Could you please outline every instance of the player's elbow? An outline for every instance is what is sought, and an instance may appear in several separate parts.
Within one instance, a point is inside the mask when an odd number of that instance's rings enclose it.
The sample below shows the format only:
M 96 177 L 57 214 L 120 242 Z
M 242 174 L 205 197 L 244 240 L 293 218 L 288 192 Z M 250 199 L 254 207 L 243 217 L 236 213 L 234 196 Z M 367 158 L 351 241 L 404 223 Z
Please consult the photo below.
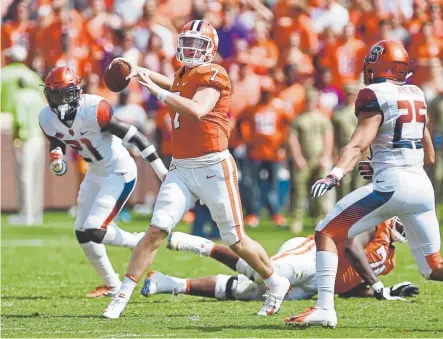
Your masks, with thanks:
M 196 120 L 202 121 L 204 118 L 209 112 L 206 108 L 201 105 L 197 105 L 194 109 L 193 115 L 198 119 Z
M 433 166 L 435 163 L 436 159 L 435 152 L 426 152 L 425 155 L 424 164 L 427 166 Z

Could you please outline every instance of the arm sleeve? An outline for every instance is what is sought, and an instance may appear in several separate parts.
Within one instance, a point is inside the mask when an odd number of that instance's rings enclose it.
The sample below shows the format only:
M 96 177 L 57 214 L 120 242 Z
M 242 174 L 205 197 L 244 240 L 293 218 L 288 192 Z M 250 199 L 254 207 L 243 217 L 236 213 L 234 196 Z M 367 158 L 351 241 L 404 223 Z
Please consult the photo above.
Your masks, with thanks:
M 362 112 L 376 112 L 376 111 L 383 115 L 378 99 L 375 93 L 372 89 L 367 88 L 363 88 L 365 89 L 360 90 L 357 97 L 355 104 L 355 116 L 356 114 L 357 118 L 361 111 Z

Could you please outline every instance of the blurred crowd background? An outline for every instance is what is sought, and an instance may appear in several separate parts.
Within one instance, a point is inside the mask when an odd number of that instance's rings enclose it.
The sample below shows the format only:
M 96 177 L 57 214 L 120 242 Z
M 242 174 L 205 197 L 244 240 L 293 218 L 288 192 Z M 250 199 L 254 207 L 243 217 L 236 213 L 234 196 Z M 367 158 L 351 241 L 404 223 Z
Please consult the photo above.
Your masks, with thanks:
M 2 72 L 2 117 L 7 111 L 12 117 L 11 133 L 16 152 L 31 139 L 35 148 L 40 135 L 37 118 L 39 106 L 44 105 L 44 99 L 30 93 L 43 93 L 40 82 L 54 66 L 68 65 L 82 77 L 84 92 L 101 95 L 111 103 L 117 116 L 132 123 L 150 135 L 165 163 L 169 163 L 171 124 L 166 108 L 135 81 L 122 93 L 109 92 L 103 82 L 103 74 L 112 59 L 123 56 L 143 66 L 171 77 L 180 66 L 175 57 L 176 35 L 187 21 L 198 19 L 204 20 L 216 27 L 219 37 L 218 55 L 215 62 L 227 68 L 233 87 L 230 115 L 232 124 L 230 147 L 241 173 L 240 186 L 247 225 L 257 228 L 265 208 L 277 227 L 288 225 L 294 233 L 302 231 L 304 217 L 310 216 L 314 222 L 322 217 L 334 202 L 353 189 L 366 183 L 355 173 L 349 174 L 335 194 L 331 193 L 314 205 L 308 198 L 311 182 L 325 175 L 350 137 L 355 126 L 354 103 L 357 91 L 363 87 L 362 78 L 363 60 L 370 47 L 380 39 L 402 40 L 409 53 L 416 73 L 408 81 L 422 87 L 427 98 L 430 126 L 437 152 L 437 165 L 428 171 L 435 185 L 437 199 L 442 200 L 443 158 L 443 22 L 442 17 L 443 1 L 420 0 L 106 0 L 3 0 L 2 5 L 2 39 L 1 50 Z M 185 220 L 192 223 L 195 214 L 204 221 L 208 213 L 204 207 L 197 206 Z M 73 156 L 79 182 L 87 165 Z M 31 174 L 23 174 L 20 180 L 40 175 L 36 169 L 38 161 L 32 166 Z M 38 210 L 28 223 L 39 223 L 42 205 L 33 208 Z M 33 187 L 31 197 L 37 196 L 44 187 Z

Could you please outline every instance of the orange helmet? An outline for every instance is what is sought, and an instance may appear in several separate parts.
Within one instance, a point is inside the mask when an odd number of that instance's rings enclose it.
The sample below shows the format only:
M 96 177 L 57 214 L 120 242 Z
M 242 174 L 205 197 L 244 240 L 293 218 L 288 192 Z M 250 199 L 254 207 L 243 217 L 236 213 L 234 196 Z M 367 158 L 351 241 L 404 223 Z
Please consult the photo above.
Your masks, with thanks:
M 411 73 L 410 70 L 410 61 L 409 56 L 401 42 L 390 40 L 382 40 L 375 44 L 371 49 L 369 53 L 364 60 L 364 80 L 365 86 L 375 82 L 379 79 L 390 79 L 395 81 L 404 82 Z
M 201 20 L 194 20 L 185 24 L 178 35 L 176 57 L 178 61 L 182 62 L 187 66 L 192 68 L 203 64 L 212 62 L 216 54 L 219 41 L 217 32 L 213 26 L 208 23 Z
M 81 80 L 69 67 L 56 67 L 47 75 L 45 82 L 44 93 L 48 101 L 50 108 L 58 115 L 61 120 L 72 120 L 75 116 L 76 111 L 79 104 L 79 101 L 82 89 L 81 84 Z

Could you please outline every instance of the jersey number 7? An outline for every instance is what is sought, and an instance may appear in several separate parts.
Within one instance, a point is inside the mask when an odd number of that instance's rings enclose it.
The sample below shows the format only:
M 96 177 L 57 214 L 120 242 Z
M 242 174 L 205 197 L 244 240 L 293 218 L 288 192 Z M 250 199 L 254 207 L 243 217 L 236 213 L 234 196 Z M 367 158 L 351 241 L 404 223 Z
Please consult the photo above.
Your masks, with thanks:
M 393 141 L 394 143 L 398 142 L 402 140 L 415 140 L 422 139 L 424 134 L 424 129 L 426 125 L 426 104 L 422 101 L 413 101 L 413 106 L 410 101 L 407 100 L 397 101 L 397 107 L 401 115 L 397 118 L 394 131 L 394 136 Z M 396 148 L 395 143 L 393 148 Z

